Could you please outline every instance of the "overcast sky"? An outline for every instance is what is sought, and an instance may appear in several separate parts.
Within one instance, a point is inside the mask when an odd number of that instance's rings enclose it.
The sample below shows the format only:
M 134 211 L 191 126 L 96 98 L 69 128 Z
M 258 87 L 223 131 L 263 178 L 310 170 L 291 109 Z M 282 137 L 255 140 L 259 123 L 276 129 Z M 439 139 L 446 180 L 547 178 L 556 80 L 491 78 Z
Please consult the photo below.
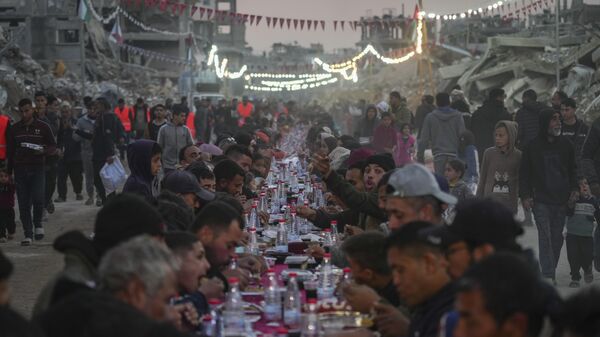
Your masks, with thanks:
M 277 17 L 322 20 L 328 20 L 328 26 L 332 20 L 355 20 L 370 13 L 374 15 L 381 15 L 386 8 L 393 8 L 399 15 L 403 2 L 405 6 L 405 13 L 412 13 L 417 0 L 410 1 L 406 0 L 237 0 L 238 12 L 252 14 Z M 306 32 L 306 26 L 304 31 L 281 29 L 275 29 L 267 28 L 264 19 L 260 26 L 247 26 L 246 41 L 258 52 L 269 49 L 274 42 L 297 42 L 305 46 L 313 42 L 322 42 L 328 52 L 334 48 L 353 47 L 361 35 L 346 28 L 343 32 L 339 31 L 335 32 L 331 29 Z M 488 5 L 496 0 L 424 0 L 424 10 L 440 13 L 453 12 Z M 600 3 L 600 0 L 586 0 L 585 3 Z M 527 4 L 532 0 L 526 0 Z

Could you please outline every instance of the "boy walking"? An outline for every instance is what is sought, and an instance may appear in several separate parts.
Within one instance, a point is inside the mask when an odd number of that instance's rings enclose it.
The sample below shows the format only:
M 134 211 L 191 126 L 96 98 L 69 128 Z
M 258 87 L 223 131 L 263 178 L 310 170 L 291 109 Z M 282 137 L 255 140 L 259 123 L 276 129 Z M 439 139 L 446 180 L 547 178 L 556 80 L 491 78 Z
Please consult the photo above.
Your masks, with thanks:
M 0 169 L 0 243 L 4 243 L 8 240 L 12 240 L 14 237 L 16 229 L 14 208 L 15 202 L 15 184 L 12 182 L 10 177 L 5 169 Z
M 600 213 L 600 209 L 598 201 L 591 193 L 586 178 L 579 179 L 579 190 L 580 194 L 578 199 L 572 198 L 569 200 L 567 213 L 568 217 L 566 226 L 567 230 L 566 243 L 568 261 L 571 269 L 571 282 L 569 286 L 572 288 L 579 288 L 581 277 L 580 270 L 583 269 L 585 282 L 590 284 L 593 280 L 592 268 L 593 250 L 594 246 L 593 237 L 594 222 Z
M 179 109 L 175 109 L 173 112 L 173 117 L 172 122 L 165 124 L 158 132 L 157 141 L 163 151 L 162 153 L 163 167 L 165 174 L 176 169 L 178 163 L 179 153 L 185 146 L 193 144 L 193 140 L 189 129 L 184 125 L 186 118 L 186 111 Z

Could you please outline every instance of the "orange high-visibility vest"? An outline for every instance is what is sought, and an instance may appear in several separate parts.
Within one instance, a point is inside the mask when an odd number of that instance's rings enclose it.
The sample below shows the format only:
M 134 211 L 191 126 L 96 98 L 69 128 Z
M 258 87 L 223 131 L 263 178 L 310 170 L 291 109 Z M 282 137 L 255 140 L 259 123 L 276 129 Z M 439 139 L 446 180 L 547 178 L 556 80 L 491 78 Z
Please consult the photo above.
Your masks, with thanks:
M 192 136 L 192 139 L 196 139 L 195 119 L 195 113 L 193 112 L 189 112 L 187 116 L 186 123 L 187 128 L 189 129 Z
M 242 118 L 246 118 L 250 117 L 251 114 L 253 109 L 254 108 L 252 103 L 248 102 L 245 106 L 243 103 L 239 103 L 237 109 L 237 111 L 240 117 Z
M 127 132 L 131 132 L 131 123 L 129 115 L 130 113 L 130 108 L 126 105 L 122 110 L 117 106 L 114 111 L 117 116 L 121 122 L 125 131 Z
M 4 115 L 0 115 L 0 160 L 5 160 L 6 158 L 6 132 L 10 121 L 8 117 Z

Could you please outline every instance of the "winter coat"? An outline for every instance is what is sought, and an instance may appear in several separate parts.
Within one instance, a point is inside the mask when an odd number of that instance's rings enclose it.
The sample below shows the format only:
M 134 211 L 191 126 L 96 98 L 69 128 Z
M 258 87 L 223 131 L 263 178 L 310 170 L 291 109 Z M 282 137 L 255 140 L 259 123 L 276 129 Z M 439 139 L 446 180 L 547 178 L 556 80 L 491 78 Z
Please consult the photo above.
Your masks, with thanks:
M 61 122 L 58 132 L 57 140 L 57 144 L 58 148 L 63 150 L 63 160 L 66 162 L 77 162 L 82 160 L 81 155 L 81 143 L 74 140 L 73 137 L 74 131 L 73 126 L 77 124 L 77 120 L 73 118 L 71 120 L 71 127 L 65 127 Z
M 160 151 L 159 146 L 155 141 L 141 139 L 129 144 L 127 151 L 127 156 L 129 168 L 131 173 L 124 185 L 123 189 L 123 193 L 132 193 L 137 194 L 145 198 L 147 201 L 152 202 L 155 196 L 153 192 L 158 190 L 158 188 L 152 188 L 156 181 L 155 177 L 151 171 L 151 164 L 152 154 Z
M 88 157 L 92 155 L 92 142 L 94 132 L 95 124 L 95 120 L 91 119 L 86 115 L 84 115 L 78 119 L 75 125 L 74 130 L 72 137 L 74 141 L 81 143 L 81 149 L 83 155 L 84 153 Z
M 424 122 L 421 134 L 419 136 L 417 157 L 419 162 L 424 162 L 424 152 L 427 148 L 431 148 L 434 156 L 441 155 L 457 156 L 460 143 L 460 136 L 465 129 L 463 119 L 461 113 L 448 107 L 441 107 L 428 114 Z
M 567 139 L 561 136 L 553 137 L 551 143 L 548 138 L 547 132 L 540 131 L 539 135 L 525 147 L 521 161 L 519 177 L 519 195 L 522 200 L 533 198 L 535 202 L 551 205 L 562 206 L 566 205 L 571 192 L 579 190 L 576 176 L 575 153 L 572 143 Z M 551 119 L 556 112 L 550 109 L 543 111 L 540 115 L 540 130 L 547 130 Z
M 574 147 L 575 153 L 576 162 L 577 170 L 577 176 L 584 176 L 584 171 L 582 168 L 582 150 L 586 139 L 590 129 L 581 119 L 577 119 L 575 125 L 568 125 L 563 122 L 561 131 L 562 136 L 570 140 Z
M 167 123 L 158 131 L 158 143 L 162 149 L 162 157 L 163 167 L 166 169 L 176 169 L 176 167 L 179 162 L 179 152 L 183 147 L 193 144 L 193 140 L 189 129 L 185 126 L 177 126 L 171 123 Z
M 590 184 L 596 184 L 600 183 L 600 117 L 593 122 L 583 146 L 581 156 L 582 154 L 582 162 L 581 162 L 583 171 Z
M 549 107 L 539 102 L 535 101 L 536 102 L 524 102 L 522 107 L 517 111 L 515 120 L 518 124 L 518 132 L 516 145 L 519 149 L 523 149 L 529 142 L 537 137 L 539 130 L 539 117 L 541 112 Z
M 405 140 L 402 133 L 397 133 L 397 138 L 396 147 L 393 154 L 395 162 L 397 167 L 401 167 L 412 162 L 413 152 L 414 154 L 416 139 L 410 134 Z
M 436 106 L 432 104 L 424 103 L 417 107 L 415 115 L 415 127 L 418 131 L 418 135 L 420 135 L 424 121 L 428 114 L 435 110 Z
M 396 125 L 399 127 L 404 124 L 412 124 L 413 120 L 413 116 L 411 112 L 405 103 L 399 103 L 401 104 L 396 107 L 390 105 L 390 113 L 394 116 Z
M 496 124 L 502 120 L 512 120 L 512 119 L 502 102 L 495 100 L 486 100 L 483 105 L 474 112 L 471 118 L 471 130 L 475 137 L 475 145 L 478 150 L 479 157 L 483 158 L 483 152 L 494 145 L 494 138 L 493 136 Z
M 51 129 L 48 124 L 38 119 L 34 119 L 30 125 L 25 125 L 23 121 L 20 121 L 11 126 L 10 133 L 6 136 L 7 146 L 7 157 L 8 161 L 7 170 L 10 176 L 14 168 L 44 168 L 47 156 L 56 152 L 56 146 L 55 137 Z M 43 146 L 43 154 L 40 154 L 36 151 L 26 146 L 28 144 L 34 144 L 39 146 Z
M 496 147 L 488 148 L 484 153 L 480 174 L 480 180 L 476 194 L 478 198 L 490 197 L 503 204 L 516 215 L 518 204 L 519 170 L 521 162 L 522 152 L 516 148 L 517 130 L 518 127 L 515 122 L 505 121 L 499 121 L 496 127 L 504 126 L 508 132 L 508 149 L 504 152 Z
M 121 123 L 116 115 L 111 112 L 105 112 L 98 116 L 95 123 L 94 134 L 92 140 L 93 156 L 93 160 L 103 162 L 109 157 L 114 156 L 115 152 L 115 145 L 124 133 L 124 130 Z
M 456 184 L 448 186 L 450 187 L 450 193 L 458 199 L 458 202 L 474 197 L 473 193 L 469 187 L 463 180 L 459 180 Z

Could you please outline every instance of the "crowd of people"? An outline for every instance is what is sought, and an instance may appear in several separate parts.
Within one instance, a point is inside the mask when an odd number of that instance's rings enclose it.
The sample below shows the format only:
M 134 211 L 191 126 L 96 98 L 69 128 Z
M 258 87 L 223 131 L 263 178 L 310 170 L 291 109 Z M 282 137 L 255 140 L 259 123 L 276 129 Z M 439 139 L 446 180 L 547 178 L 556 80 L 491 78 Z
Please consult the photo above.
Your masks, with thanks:
M 350 133 L 342 134 L 332 115 L 317 107 L 272 101 L 252 102 L 248 99 L 212 102 L 206 99 L 148 106 L 141 97 L 132 107 L 120 99 L 114 108 L 106 98 L 86 98 L 84 109 L 76 113 L 72 104 L 41 93 L 19 102 L 20 121 L 13 123 L 0 117 L 0 141 L 6 145 L 6 168 L 0 169 L 0 237 L 3 243 L 16 237 L 14 193 L 16 193 L 25 246 L 44 239 L 43 218 L 55 211 L 54 203 L 67 201 L 67 179 L 82 207 L 99 206 L 91 238 L 78 230 L 61 233 L 52 246 L 64 256 L 65 264 L 41 291 L 29 322 L 10 310 L 8 282 L 14 266 L 0 253 L 0 336 L 184 336 L 191 333 L 210 336 L 201 323 L 216 301 L 233 288 L 244 289 L 268 270 L 264 257 L 242 247 L 248 247 L 253 226 L 268 228 L 273 222 L 268 210 L 255 208 L 265 196 L 310 222 L 318 232 L 336 233 L 331 245 L 309 245 L 305 253 L 319 261 L 328 256 L 339 268 L 349 268 L 353 280 L 339 285 L 340 296 L 352 309 L 373 317 L 373 328 L 343 332 L 338 336 L 431 337 L 443 336 L 478 337 L 599 336 L 600 289 L 591 285 L 564 299 L 555 291 L 557 266 L 564 240 L 571 272 L 571 288 L 593 282 L 593 268 L 600 271 L 600 231 L 595 228 L 600 209 L 600 119 L 589 127 L 576 116 L 576 101 L 557 91 L 548 107 L 539 101 L 533 90 L 523 92 L 523 106 L 512 115 L 504 106 L 505 94 L 500 88 L 491 90 L 485 103 L 471 114 L 470 105 L 458 87 L 450 93 L 424 96 L 414 115 L 399 92 L 391 92 L 388 100 L 364 107 L 364 120 Z M 310 173 L 302 186 L 324 192 L 322 202 L 294 201 L 286 208 L 273 193 L 272 186 L 284 186 L 272 176 L 290 157 Z M 124 161 L 130 172 L 121 191 L 106 190 L 100 172 L 117 161 Z M 524 226 L 537 226 L 539 255 L 517 243 Z M 294 173 L 288 189 L 303 197 Z M 522 208 L 524 220 L 516 217 Z

